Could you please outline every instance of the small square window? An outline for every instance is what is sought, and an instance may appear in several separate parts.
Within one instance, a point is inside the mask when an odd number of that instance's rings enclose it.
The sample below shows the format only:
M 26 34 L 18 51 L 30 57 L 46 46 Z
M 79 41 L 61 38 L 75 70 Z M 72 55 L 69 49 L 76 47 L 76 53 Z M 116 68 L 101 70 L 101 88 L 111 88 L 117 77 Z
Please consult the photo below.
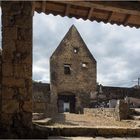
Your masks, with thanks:
M 88 63 L 84 62 L 82 62 L 82 68 L 88 68 Z
M 79 48 L 75 48 L 77 47 L 73 48 L 73 51 L 76 55 L 79 51 Z
M 69 75 L 71 74 L 71 65 L 69 64 L 64 64 L 64 74 Z

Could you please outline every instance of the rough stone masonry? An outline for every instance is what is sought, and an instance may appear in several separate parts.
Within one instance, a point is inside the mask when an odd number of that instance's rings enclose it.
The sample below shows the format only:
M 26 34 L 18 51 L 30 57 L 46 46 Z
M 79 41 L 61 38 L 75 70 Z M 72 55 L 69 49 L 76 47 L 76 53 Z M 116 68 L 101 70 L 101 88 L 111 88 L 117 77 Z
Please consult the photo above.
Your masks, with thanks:
M 27 129 L 32 127 L 32 6 L 31 2 L 19 2 L 15 1 L 9 2 L 3 2 L 1 3 L 2 9 L 2 51 L 3 49 L 2 56 L 2 94 L 1 117 L 1 122 L 5 128 L 14 129 L 18 132 L 16 133 L 21 133 Z
M 52 55 L 50 59 L 50 63 L 51 83 L 51 104 L 55 107 L 53 108 L 58 107 L 58 112 L 63 112 L 65 109 L 65 104 L 69 106 L 68 110 L 72 113 L 77 112 L 83 112 L 83 108 L 88 107 L 89 107 L 90 101 L 90 95 L 95 93 L 96 89 L 96 61 L 94 57 L 92 55 L 79 33 L 74 25 L 73 25 L 63 39 L 60 44 L 57 48 Z

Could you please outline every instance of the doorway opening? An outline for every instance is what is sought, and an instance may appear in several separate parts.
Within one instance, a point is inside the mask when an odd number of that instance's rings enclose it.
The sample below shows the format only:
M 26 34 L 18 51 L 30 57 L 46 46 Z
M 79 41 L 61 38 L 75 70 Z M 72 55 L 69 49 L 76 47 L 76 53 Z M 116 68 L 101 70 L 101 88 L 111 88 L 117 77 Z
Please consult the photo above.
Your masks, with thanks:
M 76 105 L 75 95 L 58 95 L 58 109 L 59 113 L 69 112 L 70 113 L 75 113 L 75 103 Z

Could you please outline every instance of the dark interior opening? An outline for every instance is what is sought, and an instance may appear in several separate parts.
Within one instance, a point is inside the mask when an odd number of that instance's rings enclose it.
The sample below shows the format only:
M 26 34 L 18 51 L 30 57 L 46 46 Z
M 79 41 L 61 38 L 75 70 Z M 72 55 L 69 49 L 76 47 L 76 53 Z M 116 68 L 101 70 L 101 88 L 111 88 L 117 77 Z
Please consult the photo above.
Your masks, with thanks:
M 75 95 L 58 95 L 58 109 L 59 113 L 69 112 L 70 113 L 75 113 L 75 101 L 76 103 Z M 69 108 L 65 108 L 65 105 L 69 105 L 69 107 L 67 106 Z

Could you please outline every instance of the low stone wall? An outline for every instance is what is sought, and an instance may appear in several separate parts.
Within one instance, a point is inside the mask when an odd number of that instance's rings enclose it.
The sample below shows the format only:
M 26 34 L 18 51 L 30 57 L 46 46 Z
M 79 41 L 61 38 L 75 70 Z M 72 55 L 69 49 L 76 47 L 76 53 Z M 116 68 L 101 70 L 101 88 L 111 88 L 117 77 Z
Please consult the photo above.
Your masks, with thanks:
M 140 137 L 140 128 L 128 128 L 116 127 L 118 128 L 114 127 L 92 127 L 70 126 L 72 127 L 68 126 L 62 127 L 63 126 L 58 127 L 52 126 L 46 126 L 44 127 L 40 125 L 39 126 L 35 125 L 36 128 L 39 127 L 40 127 L 41 130 L 44 130 L 44 133 L 46 130 L 46 134 L 48 134 L 50 136 L 63 136 L 67 137 L 76 136 L 74 137 L 79 136 L 87 136 L 94 137 L 98 136 L 107 137 Z M 37 129 L 38 131 L 39 129 L 39 128 Z
M 92 115 L 97 116 L 103 116 L 110 117 L 114 117 L 115 113 L 115 108 L 84 108 L 84 114 Z

